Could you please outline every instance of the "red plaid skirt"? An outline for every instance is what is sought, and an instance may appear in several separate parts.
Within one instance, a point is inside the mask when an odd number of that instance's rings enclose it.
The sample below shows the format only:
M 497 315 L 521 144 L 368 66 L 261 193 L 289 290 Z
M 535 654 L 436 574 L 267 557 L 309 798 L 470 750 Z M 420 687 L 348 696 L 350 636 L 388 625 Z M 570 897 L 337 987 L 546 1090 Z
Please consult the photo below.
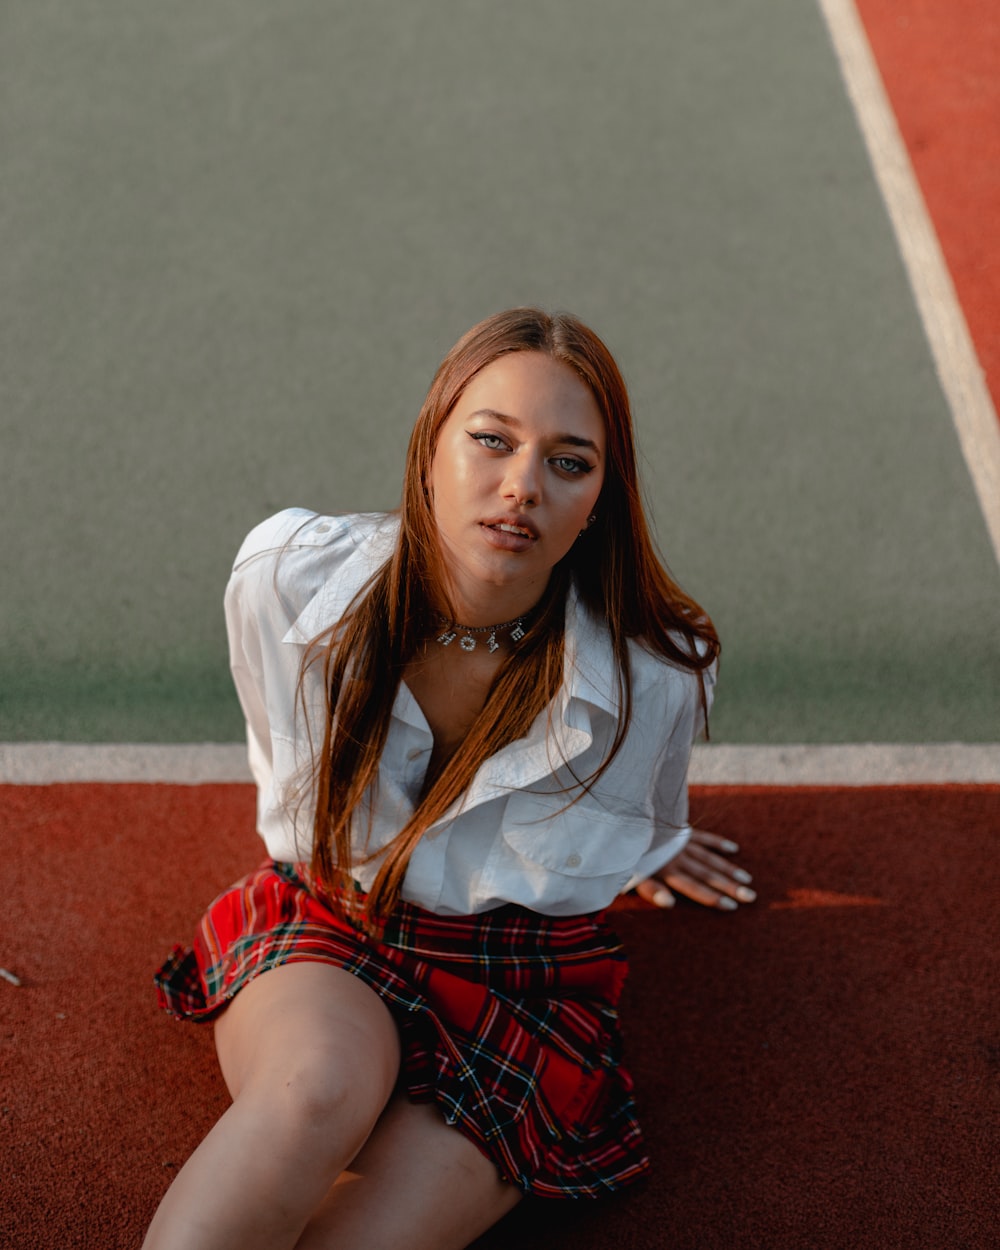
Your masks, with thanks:
M 617 1005 L 627 971 L 621 943 L 600 914 L 561 918 L 543 916 L 513 904 L 475 916 L 437 916 L 404 902 L 377 940 L 339 917 L 324 903 L 305 866 L 269 862 L 218 897 L 203 918 L 192 949 L 177 947 L 155 977 L 161 1007 L 181 1019 L 206 1020 L 217 1014 L 240 989 L 261 972 L 293 961 L 326 961 L 355 974 L 379 994 L 395 1018 L 402 1039 L 402 1080 L 412 1101 L 437 1103 L 447 1120 L 473 1141 L 509 1182 L 543 1198 L 604 1195 L 644 1175 L 649 1166 L 634 1113 L 631 1078 L 621 1066 Z

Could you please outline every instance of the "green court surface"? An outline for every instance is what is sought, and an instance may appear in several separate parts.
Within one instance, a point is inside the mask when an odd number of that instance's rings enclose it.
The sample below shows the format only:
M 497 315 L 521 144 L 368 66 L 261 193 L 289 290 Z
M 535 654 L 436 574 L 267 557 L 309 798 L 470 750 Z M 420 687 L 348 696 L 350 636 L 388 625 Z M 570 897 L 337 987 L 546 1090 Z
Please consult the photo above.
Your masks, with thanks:
M 394 506 L 407 433 L 439 356 L 472 321 L 512 303 L 571 309 L 591 322 L 619 356 L 634 395 L 650 503 L 670 566 L 716 618 L 725 647 L 713 736 L 719 743 L 996 741 L 1000 578 L 884 207 L 817 7 L 794 0 L 709 4 L 688 0 L 318 3 L 63 4 L 38 0 L 0 13 L 2 438 L 0 660 L 0 741 L 236 741 L 242 724 L 227 673 L 220 595 L 241 536 L 266 514 L 292 504 L 330 511 Z

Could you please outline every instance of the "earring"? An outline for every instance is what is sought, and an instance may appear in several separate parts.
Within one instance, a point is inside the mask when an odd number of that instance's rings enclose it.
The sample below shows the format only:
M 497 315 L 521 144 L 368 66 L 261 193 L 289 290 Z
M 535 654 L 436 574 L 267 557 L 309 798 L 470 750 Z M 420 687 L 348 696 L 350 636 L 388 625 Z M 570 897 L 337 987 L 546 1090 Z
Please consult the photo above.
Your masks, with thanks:
M 587 522 L 585 527 L 578 532 L 578 537 L 584 536 L 589 528 L 591 527 L 596 520 L 596 513 L 592 513 L 587 519 Z

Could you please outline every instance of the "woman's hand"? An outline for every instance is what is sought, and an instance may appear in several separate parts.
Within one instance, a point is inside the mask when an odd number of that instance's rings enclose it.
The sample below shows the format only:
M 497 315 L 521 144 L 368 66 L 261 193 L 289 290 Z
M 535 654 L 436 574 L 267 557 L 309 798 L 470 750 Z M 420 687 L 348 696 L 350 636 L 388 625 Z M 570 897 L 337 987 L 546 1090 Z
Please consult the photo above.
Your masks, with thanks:
M 755 891 L 749 887 L 751 875 L 717 853 L 733 854 L 739 851 L 738 845 L 726 839 L 699 829 L 693 829 L 686 847 L 660 871 L 639 884 L 635 892 L 646 901 L 663 908 L 672 907 L 677 893 L 703 905 L 723 910 L 734 910 L 739 903 L 750 903 L 756 899 Z

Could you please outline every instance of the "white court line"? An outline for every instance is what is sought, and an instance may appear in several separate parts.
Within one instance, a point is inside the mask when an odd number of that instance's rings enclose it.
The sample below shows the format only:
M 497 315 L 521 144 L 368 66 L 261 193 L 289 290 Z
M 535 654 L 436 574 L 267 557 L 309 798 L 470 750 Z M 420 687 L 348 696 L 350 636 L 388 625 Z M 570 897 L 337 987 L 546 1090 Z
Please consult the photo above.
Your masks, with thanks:
M 935 784 L 1000 784 L 1000 744 L 871 744 L 815 745 L 695 745 L 689 779 L 695 785 L 856 786 Z M 250 779 L 244 746 L 226 744 L 126 744 L 0 743 L 0 784 L 46 784 L 66 782 L 160 783 L 173 784 L 248 783 Z
M 853 744 L 775 745 L 695 745 L 688 777 L 693 784 L 797 786 L 809 785 L 842 786 L 963 783 L 970 784 L 1000 784 L 1000 744 Z
M 939 376 L 998 562 L 1000 558 L 1000 424 L 956 292 L 857 10 L 853 0 L 817 0 L 828 27 L 841 70 L 898 243 Z

